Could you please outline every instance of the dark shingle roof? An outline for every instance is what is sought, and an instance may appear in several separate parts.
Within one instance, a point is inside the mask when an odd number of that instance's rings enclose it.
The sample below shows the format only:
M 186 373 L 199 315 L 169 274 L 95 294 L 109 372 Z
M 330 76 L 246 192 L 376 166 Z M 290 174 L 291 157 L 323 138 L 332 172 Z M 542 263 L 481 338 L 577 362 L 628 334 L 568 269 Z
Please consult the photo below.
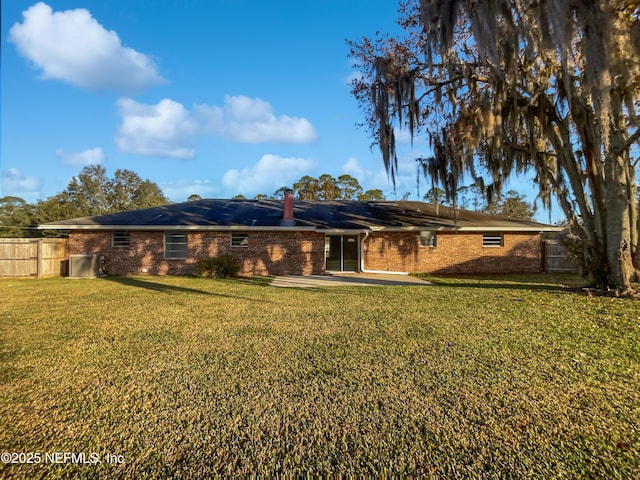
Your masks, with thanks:
M 457 209 L 455 215 L 452 208 L 419 202 L 405 201 L 364 202 L 356 201 L 310 201 L 294 200 L 294 224 L 293 228 L 329 230 L 402 229 L 494 229 L 543 231 L 555 228 L 545 224 Z M 77 229 L 160 228 L 219 229 L 224 228 L 253 229 L 281 228 L 283 200 L 250 200 L 207 199 L 131 211 L 61 221 L 40 225 L 44 229 Z

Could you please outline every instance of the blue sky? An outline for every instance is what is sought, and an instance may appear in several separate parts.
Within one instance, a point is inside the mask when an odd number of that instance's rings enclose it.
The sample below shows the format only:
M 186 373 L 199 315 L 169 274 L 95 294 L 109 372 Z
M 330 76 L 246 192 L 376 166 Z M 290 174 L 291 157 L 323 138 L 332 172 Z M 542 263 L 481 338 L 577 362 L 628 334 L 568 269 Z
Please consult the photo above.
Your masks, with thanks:
M 353 73 L 345 39 L 355 40 L 378 32 L 396 32 L 397 3 L 392 0 L 326 0 L 321 2 L 236 0 L 185 0 L 35 1 L 3 0 L 2 9 L 1 195 L 17 195 L 30 202 L 57 194 L 87 164 L 103 163 L 110 176 L 117 169 L 129 169 L 157 183 L 172 201 L 184 201 L 191 193 L 215 199 L 242 194 L 250 198 L 259 193 L 270 194 L 283 185 L 291 185 L 303 175 L 352 174 L 365 189 L 381 188 L 390 199 L 395 197 L 380 157 L 365 129 L 355 125 L 365 119 L 350 91 L 349 81 Z M 425 141 L 401 145 L 397 195 L 409 192 L 416 198 L 416 157 L 430 155 Z M 509 186 L 534 199 L 530 180 L 516 180 Z M 547 222 L 548 213 L 540 211 L 537 218 Z M 421 187 L 421 196 L 426 190 L 426 180 Z

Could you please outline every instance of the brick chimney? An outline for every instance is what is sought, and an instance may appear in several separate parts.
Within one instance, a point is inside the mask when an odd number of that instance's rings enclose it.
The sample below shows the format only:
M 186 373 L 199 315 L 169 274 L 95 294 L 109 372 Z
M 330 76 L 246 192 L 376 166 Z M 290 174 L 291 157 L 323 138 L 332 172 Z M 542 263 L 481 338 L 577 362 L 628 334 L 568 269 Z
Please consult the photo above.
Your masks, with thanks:
M 295 222 L 293 218 L 293 190 L 287 189 L 289 190 L 285 190 L 284 195 L 283 218 L 281 222 L 281 226 L 294 226 Z

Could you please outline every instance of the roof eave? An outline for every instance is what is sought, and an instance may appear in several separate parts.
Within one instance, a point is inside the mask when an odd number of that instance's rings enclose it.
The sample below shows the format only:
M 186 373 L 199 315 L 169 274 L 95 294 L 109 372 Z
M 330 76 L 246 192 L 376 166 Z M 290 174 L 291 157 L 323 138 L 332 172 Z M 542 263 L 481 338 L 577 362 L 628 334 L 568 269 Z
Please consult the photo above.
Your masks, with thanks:
M 119 230 L 142 231 L 164 231 L 168 230 L 207 231 L 231 231 L 229 230 L 242 231 L 315 231 L 317 227 L 297 226 L 212 226 L 188 225 L 74 225 L 46 224 L 38 226 L 38 229 L 45 230 L 59 230 L 108 231 Z
M 558 232 L 564 229 L 560 227 L 541 225 L 532 225 L 530 226 L 522 225 L 520 226 L 440 226 L 436 227 L 432 226 L 389 227 L 373 226 L 369 229 L 374 232 L 391 232 L 414 231 L 431 231 L 454 232 L 496 232 L 500 231 L 519 232 Z
M 358 234 L 366 232 L 371 230 L 365 227 L 363 228 L 350 229 L 344 228 L 318 228 L 317 231 L 321 233 L 330 234 Z
M 564 229 L 561 227 L 548 226 L 540 225 L 534 225 L 528 226 L 524 225 L 522 226 L 494 226 L 486 227 L 478 226 L 460 227 L 456 230 L 461 231 L 470 231 L 485 232 L 500 231 L 523 232 L 544 232 L 561 231 Z
M 431 231 L 454 232 L 496 232 L 500 231 L 521 232 L 561 232 L 563 227 L 541 225 L 499 226 L 411 226 L 397 227 L 373 226 L 354 229 L 340 228 L 321 228 L 314 226 L 212 226 L 190 225 L 79 225 L 45 224 L 37 227 L 41 230 L 106 231 L 120 230 L 143 231 L 163 231 L 167 230 L 196 231 L 315 231 L 323 233 L 336 233 L 355 234 L 367 231 L 378 232 L 408 232 Z

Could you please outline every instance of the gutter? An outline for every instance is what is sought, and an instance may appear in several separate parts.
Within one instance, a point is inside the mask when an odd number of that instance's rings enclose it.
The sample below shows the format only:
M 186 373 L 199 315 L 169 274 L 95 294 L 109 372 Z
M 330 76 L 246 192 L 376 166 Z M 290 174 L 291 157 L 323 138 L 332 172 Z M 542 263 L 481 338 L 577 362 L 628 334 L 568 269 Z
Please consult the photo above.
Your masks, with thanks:
M 368 230 L 363 231 L 365 235 L 360 244 L 360 273 L 383 274 L 405 275 L 409 275 L 409 272 L 391 271 L 367 270 L 364 265 L 364 243 L 368 238 L 371 232 Z

